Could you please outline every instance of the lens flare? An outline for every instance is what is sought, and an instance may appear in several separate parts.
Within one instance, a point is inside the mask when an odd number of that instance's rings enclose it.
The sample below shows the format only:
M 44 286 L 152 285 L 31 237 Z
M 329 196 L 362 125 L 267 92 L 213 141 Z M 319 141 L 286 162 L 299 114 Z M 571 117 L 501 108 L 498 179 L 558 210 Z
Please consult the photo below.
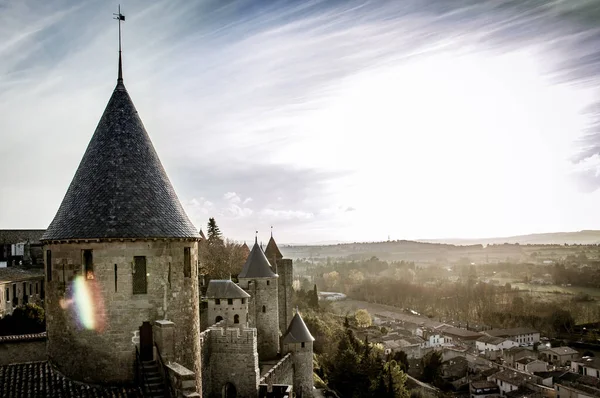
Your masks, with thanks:
M 70 304 L 73 304 L 72 308 L 75 312 L 81 326 L 86 329 L 95 330 L 101 332 L 104 328 L 105 315 L 103 302 L 100 290 L 97 286 L 95 279 L 86 279 L 82 276 L 77 276 L 73 282 L 73 296 Z

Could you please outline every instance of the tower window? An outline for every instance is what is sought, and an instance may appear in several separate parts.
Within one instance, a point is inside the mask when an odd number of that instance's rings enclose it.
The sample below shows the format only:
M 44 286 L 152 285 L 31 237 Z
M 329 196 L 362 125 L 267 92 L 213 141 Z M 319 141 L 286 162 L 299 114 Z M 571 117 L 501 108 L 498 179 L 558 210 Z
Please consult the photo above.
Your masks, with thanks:
M 135 256 L 134 259 L 133 282 L 133 294 L 147 294 L 147 285 L 146 262 L 146 257 L 142 256 Z
M 246 299 L 244 298 L 242 298 L 241 301 L 242 304 L 245 304 L 246 303 Z
M 10 290 L 7 286 L 6 290 L 5 288 L 6 302 L 9 302 L 10 300 Z
M 189 247 L 185 247 L 184 250 L 184 277 L 189 278 L 191 278 L 191 252 Z
M 228 305 L 233 305 L 233 299 L 227 299 L 228 303 Z
M 117 292 L 118 284 L 118 269 L 117 264 L 114 264 L 114 280 L 115 292 Z
M 83 250 L 83 256 L 84 272 L 85 278 L 89 280 L 94 279 L 93 262 L 93 257 L 92 250 Z
M 223 320 L 222 316 L 217 316 L 215 320 L 215 323 L 217 323 Z
M 266 313 L 266 306 L 263 305 L 262 308 L 262 312 L 265 313 Z
M 47 250 L 46 253 L 46 273 L 48 282 L 52 281 L 52 266 L 51 262 L 52 259 L 51 250 Z
M 305 348 L 305 342 L 301 342 L 301 348 Z
M 270 281 L 268 279 L 266 282 L 267 286 L 270 285 Z
M 234 318 L 234 322 L 235 324 L 239 324 L 239 315 L 237 314 L 235 314 Z
M 215 299 L 215 303 L 216 305 L 220 305 L 220 299 Z

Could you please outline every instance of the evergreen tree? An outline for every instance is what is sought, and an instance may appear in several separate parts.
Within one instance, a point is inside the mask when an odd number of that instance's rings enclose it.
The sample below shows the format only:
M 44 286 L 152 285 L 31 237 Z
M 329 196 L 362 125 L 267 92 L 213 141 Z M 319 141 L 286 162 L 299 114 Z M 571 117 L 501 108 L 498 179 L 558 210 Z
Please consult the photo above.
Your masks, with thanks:
M 222 234 L 214 218 L 210 217 L 207 226 L 207 239 L 210 245 L 218 242 L 223 243 Z
M 312 309 L 317 310 L 319 309 L 319 302 L 316 283 L 313 289 L 309 294 L 309 305 Z

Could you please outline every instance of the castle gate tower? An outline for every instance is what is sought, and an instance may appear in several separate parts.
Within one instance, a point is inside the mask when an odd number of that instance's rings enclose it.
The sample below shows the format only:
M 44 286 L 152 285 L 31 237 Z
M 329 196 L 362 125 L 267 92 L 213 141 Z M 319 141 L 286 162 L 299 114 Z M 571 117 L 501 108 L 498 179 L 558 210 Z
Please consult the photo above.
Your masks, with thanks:
M 119 53 L 119 73 L 117 83 L 73 179 L 55 217 L 42 238 L 45 252 L 46 282 L 47 346 L 49 358 L 60 371 L 70 378 L 91 383 L 132 383 L 134 379 L 138 331 L 143 322 L 167 319 L 176 323 L 174 360 L 200 375 L 199 314 L 197 262 L 197 244 L 199 234 L 186 215 L 171 184 L 123 82 L 121 57 Z
M 278 275 L 274 273 L 263 251 L 255 240 L 255 243 L 242 270 L 238 277 L 240 287 L 250 294 L 249 307 L 249 326 L 257 328 L 258 342 L 258 352 L 260 361 L 275 358 L 279 351 L 279 339 L 278 280 Z

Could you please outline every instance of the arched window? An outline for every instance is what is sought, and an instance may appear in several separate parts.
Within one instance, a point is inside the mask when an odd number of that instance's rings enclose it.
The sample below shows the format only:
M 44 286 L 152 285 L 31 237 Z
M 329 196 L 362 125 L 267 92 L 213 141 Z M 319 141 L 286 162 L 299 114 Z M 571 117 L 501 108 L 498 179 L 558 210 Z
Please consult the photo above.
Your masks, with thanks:
M 235 324 L 239 324 L 239 315 L 237 314 L 235 314 L 234 318 L 234 322 Z
M 266 313 L 266 306 L 263 305 L 262 308 L 262 312 L 265 313 Z
M 215 320 L 215 323 L 217 323 L 223 320 L 222 316 L 217 316 Z

